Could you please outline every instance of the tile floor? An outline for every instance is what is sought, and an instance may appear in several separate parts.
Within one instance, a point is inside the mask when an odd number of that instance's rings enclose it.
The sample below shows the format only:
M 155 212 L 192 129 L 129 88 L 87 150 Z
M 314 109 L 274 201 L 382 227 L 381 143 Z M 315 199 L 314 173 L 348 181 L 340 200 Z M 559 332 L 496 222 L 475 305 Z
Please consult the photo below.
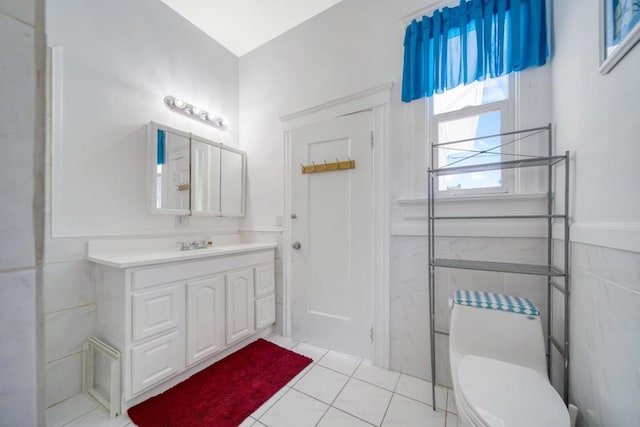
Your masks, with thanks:
M 431 408 L 431 383 L 401 373 L 385 370 L 374 366 L 367 360 L 301 343 L 296 343 L 285 337 L 273 335 L 267 339 L 281 346 L 312 358 L 313 362 L 243 422 L 240 426 L 295 427 L 313 426 L 324 427 L 366 427 L 371 426 L 394 427 L 448 427 L 457 426 L 457 414 L 452 391 L 440 386 L 436 386 L 436 412 Z M 47 410 L 47 427 L 69 426 L 129 427 L 135 426 L 125 415 L 115 420 L 109 420 L 107 413 L 90 398 L 81 394 Z

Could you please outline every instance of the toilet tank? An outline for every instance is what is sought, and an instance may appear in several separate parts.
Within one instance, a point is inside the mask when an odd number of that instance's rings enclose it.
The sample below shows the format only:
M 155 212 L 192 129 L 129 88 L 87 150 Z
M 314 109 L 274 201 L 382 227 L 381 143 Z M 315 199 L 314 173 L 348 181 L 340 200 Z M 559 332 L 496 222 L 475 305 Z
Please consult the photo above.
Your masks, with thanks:
M 457 353 L 456 359 L 460 359 L 467 354 L 471 354 L 504 361 L 532 368 L 546 377 L 546 362 L 544 338 L 540 316 L 532 316 L 493 309 L 479 308 L 455 304 L 452 309 L 450 327 L 450 353 Z

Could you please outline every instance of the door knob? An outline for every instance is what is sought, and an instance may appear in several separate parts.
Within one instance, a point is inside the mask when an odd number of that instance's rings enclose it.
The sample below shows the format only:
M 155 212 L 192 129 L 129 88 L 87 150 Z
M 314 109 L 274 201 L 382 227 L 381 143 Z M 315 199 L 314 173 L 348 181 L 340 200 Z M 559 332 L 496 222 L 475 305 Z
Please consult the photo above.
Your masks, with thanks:
M 301 247 L 301 246 L 300 242 L 295 242 L 291 245 L 293 249 L 299 250 Z

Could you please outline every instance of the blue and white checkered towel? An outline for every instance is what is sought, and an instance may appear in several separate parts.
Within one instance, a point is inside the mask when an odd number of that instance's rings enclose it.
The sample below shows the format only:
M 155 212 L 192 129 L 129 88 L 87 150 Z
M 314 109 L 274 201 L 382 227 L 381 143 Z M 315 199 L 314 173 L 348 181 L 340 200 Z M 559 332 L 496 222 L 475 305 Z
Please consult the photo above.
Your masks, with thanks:
M 507 295 L 488 292 L 461 290 L 455 292 L 454 302 L 457 304 L 480 308 L 494 309 L 527 315 L 540 316 L 540 311 L 531 300 L 524 298 Z

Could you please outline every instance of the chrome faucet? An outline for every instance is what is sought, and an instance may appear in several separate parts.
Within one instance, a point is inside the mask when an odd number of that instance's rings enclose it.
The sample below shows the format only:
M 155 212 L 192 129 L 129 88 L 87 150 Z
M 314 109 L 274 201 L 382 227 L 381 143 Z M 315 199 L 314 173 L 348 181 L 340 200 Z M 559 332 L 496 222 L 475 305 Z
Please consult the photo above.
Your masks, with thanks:
M 207 248 L 207 241 L 205 240 L 193 240 L 195 241 L 187 242 L 177 242 L 177 244 L 181 245 L 180 250 L 182 251 L 186 251 L 190 250 Z

